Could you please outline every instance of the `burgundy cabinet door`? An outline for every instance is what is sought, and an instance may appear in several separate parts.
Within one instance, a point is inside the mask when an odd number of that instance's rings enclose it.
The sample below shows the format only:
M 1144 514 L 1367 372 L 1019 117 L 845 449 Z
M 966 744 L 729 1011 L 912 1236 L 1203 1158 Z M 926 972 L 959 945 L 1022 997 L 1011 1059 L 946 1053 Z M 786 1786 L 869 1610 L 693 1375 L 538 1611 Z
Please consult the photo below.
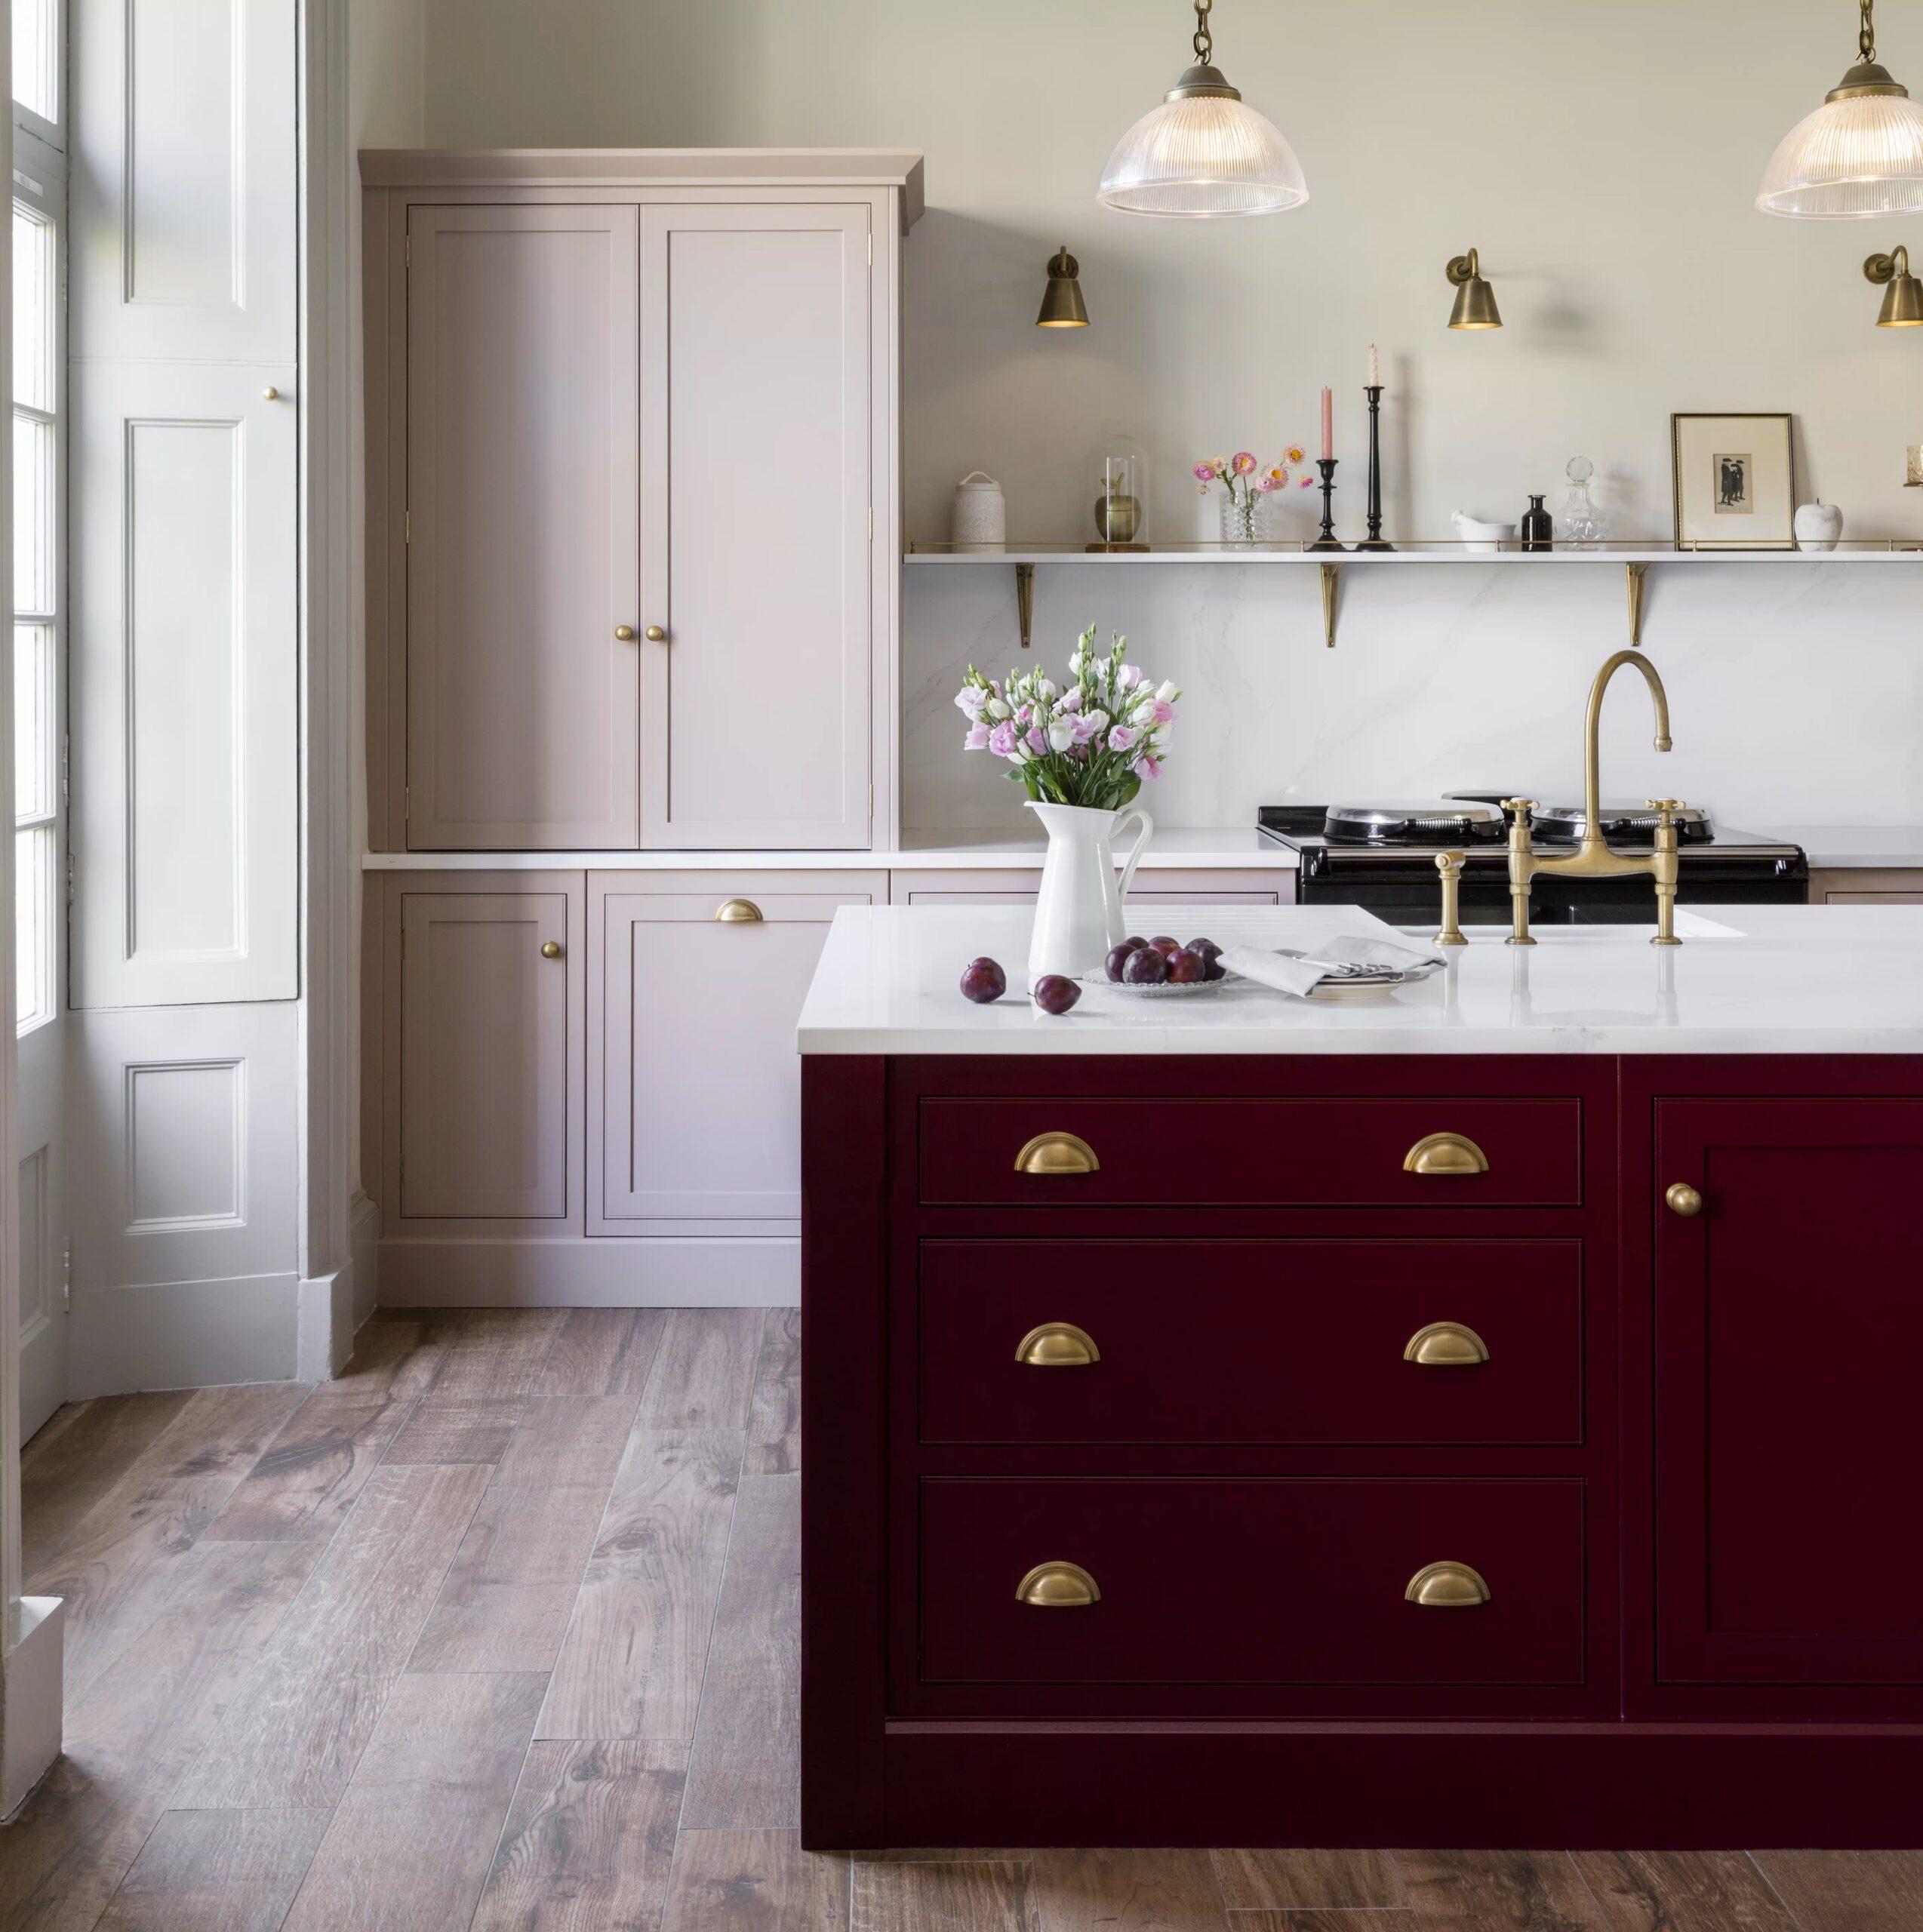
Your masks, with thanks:
M 1670 1682 L 1805 1684 L 1923 1683 L 1923 1443 L 1917 1392 L 1923 1323 L 1923 1099 L 1658 1100 L 1655 1108 L 1656 1485 L 1659 1676 Z M 1694 1217 L 1675 1213 L 1664 1195 L 1676 1183 L 1697 1190 L 1703 1205 Z

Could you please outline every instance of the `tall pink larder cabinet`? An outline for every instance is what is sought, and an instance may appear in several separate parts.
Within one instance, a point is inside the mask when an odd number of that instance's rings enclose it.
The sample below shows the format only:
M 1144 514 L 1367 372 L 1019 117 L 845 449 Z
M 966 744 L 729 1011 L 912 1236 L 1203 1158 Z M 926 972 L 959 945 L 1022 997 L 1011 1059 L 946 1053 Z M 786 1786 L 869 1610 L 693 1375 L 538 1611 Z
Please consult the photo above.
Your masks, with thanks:
M 922 209 L 920 158 L 898 151 L 646 150 L 363 154 L 367 366 L 369 838 L 362 1172 L 380 1214 L 380 1294 L 388 1301 L 611 1302 L 790 1299 L 798 1275 L 795 1016 L 835 907 L 886 900 L 886 872 L 863 871 L 862 854 L 897 841 L 899 297 L 903 235 Z

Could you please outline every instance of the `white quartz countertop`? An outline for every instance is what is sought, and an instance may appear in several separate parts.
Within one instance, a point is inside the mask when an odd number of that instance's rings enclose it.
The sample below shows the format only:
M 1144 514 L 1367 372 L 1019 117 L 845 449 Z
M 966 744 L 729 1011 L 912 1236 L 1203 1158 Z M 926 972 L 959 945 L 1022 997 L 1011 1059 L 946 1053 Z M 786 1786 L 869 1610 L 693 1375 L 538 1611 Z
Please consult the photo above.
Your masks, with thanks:
M 546 852 L 432 851 L 369 853 L 362 860 L 365 871 L 724 871 L 957 870 L 1041 868 L 1046 841 L 1018 828 L 1014 831 L 963 829 L 904 831 L 898 845 L 885 848 L 791 851 L 582 851 Z M 1142 862 L 1142 870 L 1273 869 L 1293 873 L 1298 866 L 1296 852 L 1265 838 L 1251 826 L 1209 828 L 1158 828 Z
M 1534 948 L 1506 946 L 1500 928 L 1475 929 L 1443 974 L 1367 1003 L 1305 1002 L 1239 981 L 1199 995 L 1146 997 L 1103 984 L 1088 986 L 1071 1013 L 1058 1019 L 1040 1011 L 1021 992 L 1031 916 L 1025 908 L 845 907 L 837 912 L 798 1023 L 802 1054 L 1923 1054 L 1923 907 L 1717 907 L 1715 918 L 1678 911 L 1678 948 L 1650 946 L 1651 927 L 1540 928 Z M 1392 930 L 1356 908 L 1183 907 L 1179 937 L 1315 950 L 1344 932 L 1389 935 Z M 958 991 L 962 967 L 984 953 L 1005 966 L 1011 989 L 999 1002 L 977 1007 Z
M 1792 826 L 1773 827 L 1773 835 L 1802 847 L 1811 867 L 1819 869 L 1923 868 L 1923 824 L 1900 826 Z

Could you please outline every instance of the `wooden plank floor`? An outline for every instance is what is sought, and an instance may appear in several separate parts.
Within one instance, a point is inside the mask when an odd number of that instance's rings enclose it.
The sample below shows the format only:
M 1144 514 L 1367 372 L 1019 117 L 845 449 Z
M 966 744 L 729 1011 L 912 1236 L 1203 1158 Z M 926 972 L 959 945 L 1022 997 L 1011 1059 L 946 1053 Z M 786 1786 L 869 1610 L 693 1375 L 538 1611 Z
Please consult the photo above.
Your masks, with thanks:
M 66 1757 L 0 1840 L 0 1932 L 1923 1932 L 1923 1854 L 1054 1850 L 808 1856 L 795 1841 L 798 1325 L 792 1311 L 383 1312 L 337 1383 L 106 1398 L 63 1409 L 27 1448 L 22 1471 L 31 1583 L 73 1600 Z

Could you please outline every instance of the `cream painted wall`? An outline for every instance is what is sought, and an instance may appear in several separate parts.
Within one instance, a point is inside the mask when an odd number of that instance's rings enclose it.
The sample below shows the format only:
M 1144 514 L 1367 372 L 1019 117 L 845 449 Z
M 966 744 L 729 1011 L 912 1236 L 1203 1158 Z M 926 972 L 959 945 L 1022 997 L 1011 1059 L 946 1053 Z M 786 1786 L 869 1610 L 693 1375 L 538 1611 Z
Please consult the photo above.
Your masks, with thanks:
M 1388 381 L 1386 491 L 1393 534 L 1445 537 L 1452 509 L 1512 516 L 1580 451 L 1595 460 L 1617 534 L 1666 533 L 1669 411 L 1786 408 L 1796 414 L 1799 494 L 1839 503 L 1854 535 L 1923 535 L 1923 494 L 1902 491 L 1904 445 L 1923 438 L 1923 332 L 1878 332 L 1863 256 L 1923 235 L 1915 223 L 1792 223 L 1755 213 L 1755 185 L 1772 146 L 1853 57 L 1856 11 L 1844 0 L 1373 0 L 1369 5 L 1221 1 L 1214 15 L 1220 64 L 1295 143 L 1312 191 L 1305 209 L 1257 223 L 1152 223 L 1099 210 L 1093 192 L 1109 145 L 1183 64 L 1192 18 L 1178 0 L 425 0 L 425 138 L 433 145 L 911 143 L 926 151 L 929 211 L 909 242 L 904 473 L 909 533 L 945 537 L 952 482 L 978 466 L 1004 481 L 1015 537 L 1085 536 L 1091 454 L 1109 430 L 1133 432 L 1151 456 L 1150 534 L 1173 540 L 1214 534 L 1186 471 L 1196 454 L 1312 439 L 1320 384 L 1337 386 L 1345 531 L 1359 528 L 1365 348 L 1380 343 Z M 1255 572 L 1043 571 L 1037 635 L 1057 657 L 1081 621 L 1118 624 L 1192 688 L 1185 743 L 1160 804 L 1174 823 L 1242 818 L 1259 799 L 1469 780 L 1568 783 L 1588 670 L 1622 639 L 1620 571 L 1555 576 L 1476 570 L 1352 573 L 1340 649 L 1323 652 L 1311 579 Z M 1918 581 L 1877 572 L 1731 566 L 1654 583 L 1648 643 L 1678 691 L 1677 752 L 1660 777 L 1744 819 L 1923 820 Z M 1005 663 L 1013 595 L 1004 572 L 908 573 L 909 823 L 997 822 L 1012 814 L 1014 790 L 960 760 L 943 686 L 971 651 Z M 1497 335 L 1451 335 L 1444 261 L 1475 243 L 1509 325 Z M 1048 253 L 1065 239 L 1080 257 L 1094 328 L 1060 334 L 1032 328 Z M 1881 51 L 1895 71 L 1923 88 L 1923 0 L 1884 0 Z M 1294 529 L 1310 528 L 1306 493 L 1291 505 Z M 1625 791 L 1658 776 L 1620 764 Z

